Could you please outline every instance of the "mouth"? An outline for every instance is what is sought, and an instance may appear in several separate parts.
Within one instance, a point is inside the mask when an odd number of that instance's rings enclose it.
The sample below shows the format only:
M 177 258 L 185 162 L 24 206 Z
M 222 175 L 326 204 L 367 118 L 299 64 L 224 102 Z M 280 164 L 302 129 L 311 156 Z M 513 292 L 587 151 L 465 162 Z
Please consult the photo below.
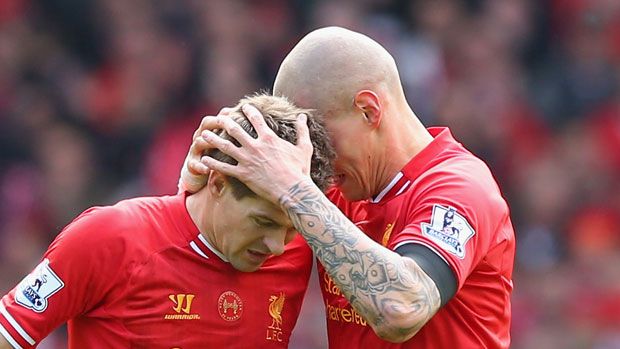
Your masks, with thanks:
M 250 249 L 247 249 L 247 254 L 250 260 L 255 263 L 262 264 L 270 255 L 269 253 L 265 253 L 258 251 Z

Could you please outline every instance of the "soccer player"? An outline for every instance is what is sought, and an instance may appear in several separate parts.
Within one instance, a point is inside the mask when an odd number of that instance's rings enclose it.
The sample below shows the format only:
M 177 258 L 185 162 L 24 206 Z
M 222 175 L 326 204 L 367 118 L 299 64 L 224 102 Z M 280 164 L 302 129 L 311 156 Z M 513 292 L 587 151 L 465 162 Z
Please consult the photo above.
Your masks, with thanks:
M 87 210 L 64 229 L 51 245 L 34 271 L 0 300 L 0 348 L 31 348 L 62 323 L 68 322 L 69 348 L 248 348 L 286 348 L 299 313 L 312 265 L 312 252 L 297 233 L 286 213 L 278 206 L 256 195 L 240 182 L 217 171 L 210 171 L 206 186 L 195 194 L 131 199 L 109 207 L 98 207 Z M 259 134 L 270 128 L 278 139 L 295 144 L 298 134 L 301 141 L 311 140 L 315 151 L 310 165 L 303 171 L 312 177 L 318 187 L 325 187 L 331 177 L 333 154 L 323 127 L 312 118 L 306 121 L 297 116 L 310 111 L 295 107 L 284 98 L 259 95 L 241 100 L 257 107 L 266 117 Z M 239 131 L 253 132 L 252 126 L 237 107 L 231 112 Z M 233 159 L 214 148 L 207 153 L 221 161 L 234 163 Z
M 336 151 L 336 187 L 325 195 L 304 175 L 298 159 L 307 159 L 313 150 L 305 141 L 293 147 L 276 139 L 264 126 L 260 113 L 249 105 L 242 109 L 261 134 L 256 141 L 243 134 L 234 135 L 242 147 L 234 147 L 210 131 L 213 127 L 227 129 L 234 125 L 225 116 L 205 117 L 197 133 L 210 146 L 218 147 L 239 161 L 235 166 L 207 157 L 200 158 L 200 147 L 191 151 L 181 179 L 190 191 L 198 184 L 197 174 L 214 169 L 238 178 L 260 195 L 283 208 L 320 260 L 320 280 L 325 303 L 330 348 L 508 348 L 510 344 L 511 297 L 515 240 L 508 207 L 488 167 L 453 138 L 448 128 L 425 128 L 406 101 L 394 59 L 381 45 L 364 35 L 341 28 L 329 27 L 311 32 L 296 45 L 281 64 L 274 84 L 274 94 L 286 96 L 301 106 L 315 108 L 322 114 Z

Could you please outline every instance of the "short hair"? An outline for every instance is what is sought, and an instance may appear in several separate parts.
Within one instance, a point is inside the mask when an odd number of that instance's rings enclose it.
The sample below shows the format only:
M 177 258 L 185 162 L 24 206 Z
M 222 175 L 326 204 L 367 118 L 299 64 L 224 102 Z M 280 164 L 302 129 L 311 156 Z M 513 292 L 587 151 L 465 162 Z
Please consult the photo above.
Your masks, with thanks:
M 293 144 L 297 143 L 297 132 L 296 123 L 299 114 L 303 113 L 307 115 L 307 124 L 313 149 L 311 164 L 310 175 L 314 183 L 323 191 L 330 186 L 333 176 L 333 161 L 335 157 L 335 153 L 322 120 L 310 109 L 298 108 L 285 97 L 275 96 L 264 93 L 257 93 L 253 95 L 244 96 L 228 115 L 253 137 L 257 139 L 257 134 L 254 128 L 241 109 L 243 105 L 250 104 L 257 108 L 262 114 L 268 127 L 274 131 L 277 136 Z M 232 188 L 233 195 L 237 199 L 256 194 L 240 181 L 234 177 L 226 176 Z M 237 164 L 237 160 L 217 149 L 211 149 L 206 152 L 207 155 L 219 161 L 235 165 Z M 237 146 L 241 145 L 223 130 L 215 130 L 219 136 L 232 142 Z

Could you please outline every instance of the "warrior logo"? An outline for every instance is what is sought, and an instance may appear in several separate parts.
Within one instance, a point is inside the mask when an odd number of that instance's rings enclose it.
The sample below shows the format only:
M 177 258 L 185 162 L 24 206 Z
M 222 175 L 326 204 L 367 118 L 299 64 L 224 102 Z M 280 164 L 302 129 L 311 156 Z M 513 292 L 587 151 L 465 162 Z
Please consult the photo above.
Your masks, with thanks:
M 421 223 L 422 232 L 429 237 L 441 247 L 445 250 L 453 254 L 462 259 L 465 255 L 465 246 L 467 241 L 476 233 L 464 217 L 457 212 L 453 207 L 444 207 L 440 205 L 434 205 L 430 224 L 426 223 Z
M 165 314 L 163 319 L 170 320 L 200 320 L 200 315 L 195 313 L 191 313 L 192 303 L 196 295 L 192 294 L 170 294 L 169 297 L 173 304 L 172 308 L 175 313 L 171 314 Z
M 183 312 L 190 315 L 192 302 L 195 296 L 196 295 L 190 294 L 178 294 L 174 295 L 172 294 L 168 297 L 174 304 L 173 310 L 177 313 Z M 185 302 L 185 307 L 184 305 Z
M 15 302 L 38 313 L 44 312 L 48 305 L 48 298 L 65 286 L 64 283 L 54 272 L 49 265 L 50 261 L 45 258 L 34 270 L 34 271 L 20 282 L 15 293 Z

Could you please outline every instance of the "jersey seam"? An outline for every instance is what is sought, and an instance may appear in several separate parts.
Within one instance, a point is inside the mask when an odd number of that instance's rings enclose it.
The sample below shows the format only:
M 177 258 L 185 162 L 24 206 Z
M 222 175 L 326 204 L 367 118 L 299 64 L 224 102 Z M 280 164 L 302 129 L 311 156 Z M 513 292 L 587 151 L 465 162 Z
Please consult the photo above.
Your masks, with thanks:
M 485 252 L 484 256 L 481 260 L 481 262 L 483 262 L 487 265 L 489 266 L 500 275 L 504 267 L 505 260 L 503 259 L 502 258 L 501 265 L 497 268 L 493 266 L 493 265 L 488 262 L 487 257 L 489 252 L 493 249 L 501 245 L 501 243 L 497 243 L 492 246 L 490 244 Z M 494 231 L 493 229 L 494 234 L 490 240 L 490 241 L 494 241 L 497 236 L 501 226 L 503 222 L 504 221 L 500 220 L 495 227 Z M 503 242 L 508 240 L 509 239 L 505 238 L 501 241 Z

